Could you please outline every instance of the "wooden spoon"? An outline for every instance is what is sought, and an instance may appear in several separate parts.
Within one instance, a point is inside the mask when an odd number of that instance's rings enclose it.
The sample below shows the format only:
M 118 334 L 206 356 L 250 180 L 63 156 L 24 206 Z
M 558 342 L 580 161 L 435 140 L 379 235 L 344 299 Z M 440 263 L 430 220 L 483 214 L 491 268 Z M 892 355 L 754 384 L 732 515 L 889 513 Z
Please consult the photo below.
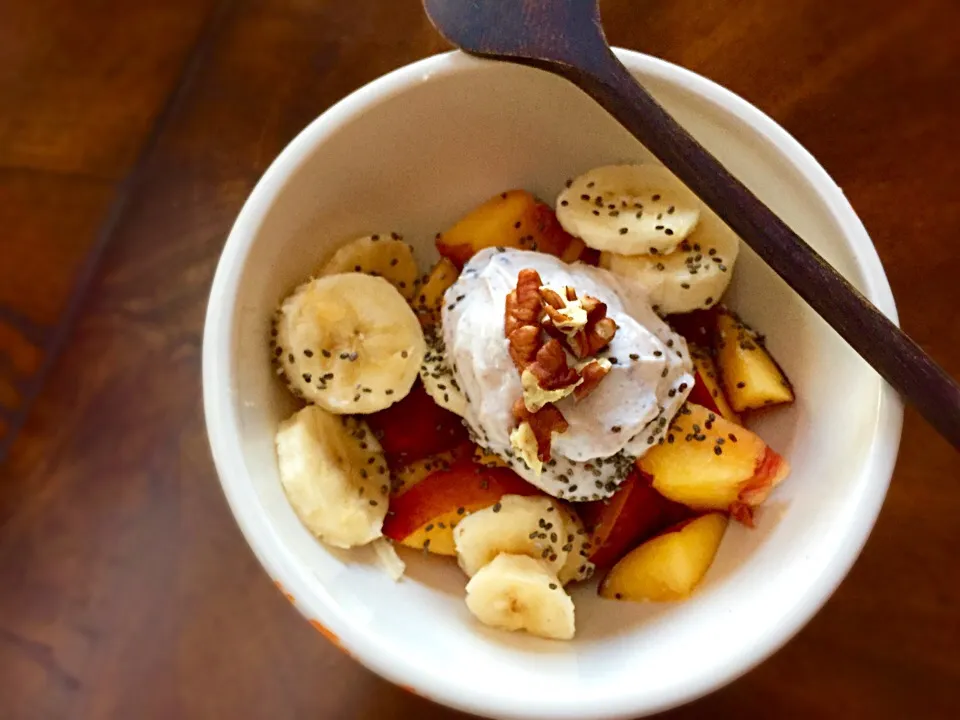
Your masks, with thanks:
M 956 448 L 960 448 L 960 386 L 915 343 L 880 312 L 817 253 L 744 186 L 670 116 L 615 57 L 604 36 L 596 0 L 423 0 L 428 15 L 441 34 L 468 53 L 533 66 L 566 78 L 596 100 L 711 208 L 891 385 L 924 416 L 929 423 Z

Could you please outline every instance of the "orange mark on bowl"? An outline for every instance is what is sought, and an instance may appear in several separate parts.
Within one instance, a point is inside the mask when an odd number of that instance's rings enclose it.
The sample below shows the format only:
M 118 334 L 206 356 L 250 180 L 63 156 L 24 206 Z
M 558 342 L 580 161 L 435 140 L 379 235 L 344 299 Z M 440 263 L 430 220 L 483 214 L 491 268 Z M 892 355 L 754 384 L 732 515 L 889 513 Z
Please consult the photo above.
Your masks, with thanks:
M 317 620 L 313 619 L 309 620 L 309 622 L 317 631 L 338 648 L 345 651 L 340 641 L 338 636 L 327 628 Z
M 274 579 L 274 583 L 277 588 L 290 603 L 295 605 L 296 601 L 293 595 L 286 591 L 286 590 L 280 581 Z
M 402 684 L 397 686 L 402 690 L 412 695 L 420 697 L 420 695 L 416 689 L 411 686 Z

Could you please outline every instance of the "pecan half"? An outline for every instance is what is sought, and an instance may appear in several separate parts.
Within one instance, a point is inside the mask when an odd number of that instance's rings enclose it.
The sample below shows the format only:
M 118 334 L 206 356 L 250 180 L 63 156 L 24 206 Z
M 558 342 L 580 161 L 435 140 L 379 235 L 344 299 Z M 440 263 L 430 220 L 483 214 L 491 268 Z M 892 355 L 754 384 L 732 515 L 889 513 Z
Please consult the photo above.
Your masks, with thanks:
M 582 382 L 574 391 L 574 396 L 576 401 L 580 401 L 592 393 L 599 385 L 602 380 L 609 372 L 611 368 L 610 362 L 604 359 L 591 361 L 580 369 L 580 375 Z
M 581 360 L 595 354 L 608 345 L 616 333 L 617 325 L 613 319 L 606 316 L 607 305 L 594 297 L 586 295 L 579 299 L 574 288 L 567 286 L 563 288 L 563 295 L 556 289 L 548 287 L 540 287 L 540 295 L 543 301 L 543 311 L 546 316 L 543 321 L 544 328 L 550 336 L 564 342 L 572 353 Z
M 580 378 L 575 369 L 568 367 L 566 354 L 560 342 L 555 339 L 549 339 L 536 353 L 535 361 L 527 367 L 537 379 L 539 386 L 547 390 L 554 390 L 576 384 Z
M 518 327 L 525 325 L 534 325 L 538 326 L 543 308 L 543 302 L 539 292 L 541 281 L 539 274 L 534 269 L 524 269 L 519 272 L 516 289 L 508 294 L 505 307 L 505 319 L 504 332 L 507 337 Z
M 528 411 L 522 398 L 516 401 L 513 407 L 513 415 L 519 424 L 528 423 L 536 439 L 539 459 L 543 462 L 548 462 L 551 458 L 552 433 L 564 433 L 570 427 L 562 414 L 554 405 L 550 404 L 544 406 L 536 412 Z
M 510 355 L 515 365 L 521 372 L 529 365 L 535 362 L 541 343 L 540 332 L 538 327 L 530 325 L 518 326 L 508 337 L 508 347 Z
M 540 319 L 543 312 L 543 302 L 539 293 L 541 281 L 539 274 L 533 269 L 524 269 L 519 272 L 516 289 L 507 295 L 505 302 L 504 331 L 507 338 L 511 357 L 518 369 L 522 372 L 524 368 L 535 360 L 537 352 L 542 344 L 540 340 Z

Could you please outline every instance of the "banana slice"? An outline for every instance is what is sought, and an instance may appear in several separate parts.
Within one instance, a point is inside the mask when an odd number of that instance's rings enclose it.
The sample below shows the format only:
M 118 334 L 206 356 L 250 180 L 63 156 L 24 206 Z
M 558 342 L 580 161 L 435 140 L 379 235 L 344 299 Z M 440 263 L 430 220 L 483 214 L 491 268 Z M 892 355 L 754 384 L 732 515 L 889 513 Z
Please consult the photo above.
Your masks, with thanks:
M 556 212 L 557 218 L 566 231 L 581 238 L 588 247 L 626 255 L 639 254 L 665 254 L 671 252 L 696 227 L 700 214 L 700 203 L 694 194 L 663 166 L 650 163 L 639 165 L 615 165 L 596 168 L 575 179 L 558 197 Z
M 573 602 L 556 577 L 539 562 L 527 556 L 503 553 L 499 555 L 477 572 L 466 586 L 466 604 L 471 613 L 484 624 L 511 631 L 523 630 L 540 637 L 565 640 L 573 639 L 575 632 L 575 610 Z
M 675 251 L 665 256 L 655 255 L 624 255 L 605 252 L 601 254 L 600 265 L 628 281 L 640 285 L 648 295 L 649 301 L 662 314 L 683 313 L 711 307 L 719 301 L 730 282 L 740 246 L 740 239 L 714 212 L 704 209 L 696 229 Z
M 581 581 L 589 579 L 593 574 L 595 567 L 589 560 L 590 537 L 578 515 L 569 508 L 561 505 L 557 508 L 564 518 L 564 544 L 562 549 L 568 552 L 568 556 L 566 561 L 557 576 L 562 584 Z
M 282 423 L 275 436 L 281 483 L 291 505 L 303 524 L 317 537 L 334 547 L 347 548 L 366 544 L 380 537 L 382 524 L 388 507 L 390 481 L 386 462 L 379 443 L 364 422 L 354 417 L 333 415 L 315 406 L 307 406 Z
M 274 356 L 292 391 L 297 395 L 333 413 L 370 413 L 386 408 L 404 397 L 410 390 L 418 375 L 425 351 L 425 340 L 416 316 L 399 292 L 384 279 L 360 273 L 346 273 L 314 279 L 300 286 L 282 303 L 275 321 Z
M 454 539 L 459 564 L 466 574 L 471 577 L 500 553 L 523 554 L 541 561 L 548 570 L 555 575 L 565 566 L 568 552 L 563 549 L 564 543 L 565 520 L 556 503 L 550 498 L 506 495 L 497 504 L 474 513 L 460 522 L 454 530 Z
M 442 335 L 436 326 L 430 326 L 424 331 L 427 347 L 420 369 L 420 378 L 427 393 L 437 404 L 461 417 L 465 416 L 467 409 L 467 397 L 456 379 L 452 365 L 448 360 Z
M 358 238 L 339 248 L 327 262 L 320 274 L 323 276 L 353 272 L 363 273 L 382 277 L 392 284 L 408 301 L 412 299 L 417 291 L 419 273 L 412 247 L 397 233 L 375 234 Z

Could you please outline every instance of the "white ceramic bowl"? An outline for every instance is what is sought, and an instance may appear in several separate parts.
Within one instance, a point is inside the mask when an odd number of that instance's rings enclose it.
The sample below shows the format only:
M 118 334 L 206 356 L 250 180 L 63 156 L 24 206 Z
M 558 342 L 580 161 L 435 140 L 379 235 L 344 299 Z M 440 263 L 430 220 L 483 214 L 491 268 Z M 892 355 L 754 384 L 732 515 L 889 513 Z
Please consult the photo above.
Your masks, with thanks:
M 489 630 L 474 623 L 463 602 L 465 579 L 452 562 L 408 552 L 408 576 L 396 585 L 374 564 L 367 550 L 342 553 L 325 548 L 302 527 L 283 496 L 272 443 L 276 425 L 295 407 L 271 371 L 267 348 L 269 318 L 279 299 L 307 276 L 338 242 L 376 230 L 399 230 L 431 259 L 433 235 L 480 201 L 508 187 L 523 187 L 552 200 L 566 179 L 598 165 L 646 158 L 646 150 L 573 86 L 538 70 L 478 60 L 453 52 L 399 69 L 357 91 L 319 117 L 284 150 L 252 192 L 226 243 L 213 284 L 204 337 L 203 374 L 207 427 L 223 488 L 241 529 L 266 570 L 306 616 L 359 661 L 383 676 L 438 702 L 483 715 L 512 718 L 619 718 L 651 713 L 687 701 L 727 683 L 775 651 L 808 621 L 846 574 L 870 532 L 886 492 L 899 441 L 903 410 L 897 396 L 749 250 L 742 253 L 729 302 L 762 331 L 796 387 L 797 403 L 756 423 L 760 434 L 793 464 L 792 476 L 775 492 L 754 531 L 732 526 L 704 583 L 687 603 L 642 605 L 599 600 L 592 586 L 576 590 L 577 638 L 567 644 Z M 897 316 L 891 292 L 872 243 L 838 186 L 793 138 L 750 104 L 700 76 L 644 55 L 620 50 L 618 55 L 680 122 L 893 320 Z

